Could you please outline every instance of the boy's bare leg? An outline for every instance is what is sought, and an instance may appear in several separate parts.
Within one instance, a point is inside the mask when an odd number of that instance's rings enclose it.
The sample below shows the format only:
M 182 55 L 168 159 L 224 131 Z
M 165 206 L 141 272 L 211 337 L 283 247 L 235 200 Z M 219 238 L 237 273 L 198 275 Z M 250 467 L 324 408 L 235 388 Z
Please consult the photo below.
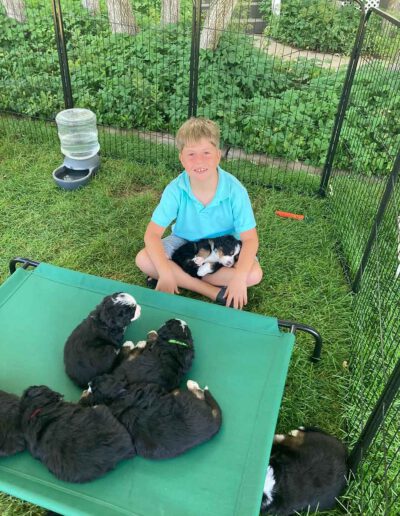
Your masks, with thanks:
M 193 277 L 185 272 L 175 263 L 171 261 L 170 263 L 172 274 L 173 272 L 178 287 L 184 288 L 205 296 L 214 301 L 215 301 L 220 289 L 212 284 Z M 158 279 L 158 273 L 146 250 L 142 249 L 136 257 L 136 264 L 142 272 L 155 279 Z
M 203 281 L 216 286 L 226 286 L 232 278 L 236 270 L 233 268 L 222 267 L 222 268 L 215 272 L 216 273 L 209 274 L 203 277 Z M 247 287 L 252 286 L 258 284 L 261 280 L 263 275 L 262 270 L 257 260 L 256 259 L 248 275 L 247 280 Z

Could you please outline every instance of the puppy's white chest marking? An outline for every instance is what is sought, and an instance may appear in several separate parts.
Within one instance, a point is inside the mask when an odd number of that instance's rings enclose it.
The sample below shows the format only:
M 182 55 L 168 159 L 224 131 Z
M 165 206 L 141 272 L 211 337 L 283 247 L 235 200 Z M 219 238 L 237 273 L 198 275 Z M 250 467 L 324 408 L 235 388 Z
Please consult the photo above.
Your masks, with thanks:
M 273 469 L 271 466 L 268 466 L 267 472 L 264 484 L 263 492 L 265 495 L 267 499 L 268 503 L 271 503 L 273 498 L 272 496 L 273 492 L 273 489 L 275 485 L 275 481 Z

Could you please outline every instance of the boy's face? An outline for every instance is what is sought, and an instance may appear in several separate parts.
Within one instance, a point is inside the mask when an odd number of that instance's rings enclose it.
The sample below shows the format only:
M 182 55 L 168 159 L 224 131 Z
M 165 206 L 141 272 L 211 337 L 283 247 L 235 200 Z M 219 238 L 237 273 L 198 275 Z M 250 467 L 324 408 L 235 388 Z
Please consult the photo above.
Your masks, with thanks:
M 180 161 L 191 179 L 198 181 L 205 181 L 215 176 L 221 157 L 221 151 L 214 146 L 210 141 L 205 138 L 203 138 L 197 142 L 195 142 L 186 144 L 179 155 Z

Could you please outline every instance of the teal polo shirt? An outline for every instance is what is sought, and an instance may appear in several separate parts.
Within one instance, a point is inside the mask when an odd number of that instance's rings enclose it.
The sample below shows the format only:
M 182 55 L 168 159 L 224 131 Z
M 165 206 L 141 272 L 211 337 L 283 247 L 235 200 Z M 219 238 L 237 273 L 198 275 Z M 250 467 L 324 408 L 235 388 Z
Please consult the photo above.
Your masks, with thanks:
M 206 207 L 195 197 L 192 191 L 188 174 L 184 171 L 166 187 L 162 195 L 160 202 L 154 211 L 151 220 L 160 226 L 166 228 L 174 221 L 176 222 L 172 227 L 172 234 L 191 241 L 207 238 L 212 238 L 224 235 L 231 234 L 239 238 L 240 233 L 257 227 L 248 193 L 244 186 L 232 175 L 218 167 L 218 183 L 215 196 Z

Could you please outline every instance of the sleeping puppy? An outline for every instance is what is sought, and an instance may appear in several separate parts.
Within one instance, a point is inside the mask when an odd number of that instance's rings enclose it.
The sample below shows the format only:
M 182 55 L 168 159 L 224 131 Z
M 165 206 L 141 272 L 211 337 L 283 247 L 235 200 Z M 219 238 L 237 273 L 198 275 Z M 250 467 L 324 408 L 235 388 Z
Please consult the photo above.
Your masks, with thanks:
M 186 272 L 194 277 L 202 277 L 208 274 L 212 274 L 222 267 L 232 267 L 237 260 L 241 249 L 242 242 L 231 235 L 224 236 L 211 239 L 203 239 L 199 241 L 188 242 L 175 250 L 171 257 L 172 261 L 176 263 Z
M 124 356 L 121 362 L 113 371 L 113 375 L 119 380 L 128 384 L 137 383 L 155 383 L 161 386 L 169 392 L 178 387 L 183 377 L 191 366 L 194 356 L 194 349 L 192 335 L 187 323 L 178 319 L 170 319 L 164 323 L 157 332 L 153 330 L 148 334 L 147 341 L 141 341 L 135 345 L 124 346 Z
M 106 403 L 113 414 L 128 431 L 131 436 L 138 455 L 150 459 L 162 459 L 173 458 L 198 445 L 210 439 L 219 431 L 222 420 L 221 410 L 207 387 L 203 391 L 196 382 L 189 380 L 187 384 L 188 390 L 177 389 L 169 393 L 157 384 L 147 383 L 133 384 L 129 386 L 118 380 L 111 374 L 96 377 L 90 384 L 89 389 L 82 394 L 80 403 L 89 405 L 101 403 Z
M 141 308 L 133 297 L 126 293 L 115 293 L 105 297 L 102 301 L 73 331 L 67 340 L 64 349 L 64 362 L 66 372 L 73 382 L 82 388 L 87 386 L 88 382 L 96 376 L 108 372 L 115 366 L 117 357 L 123 342 L 125 329 L 132 322 L 139 318 L 141 313 Z
M 22 394 L 20 405 L 20 413 L 21 427 L 25 437 L 28 448 L 33 457 L 38 459 L 60 480 L 79 483 L 87 482 L 102 476 L 108 471 L 113 469 L 119 461 L 135 455 L 132 441 L 127 431 L 114 417 L 108 408 L 104 405 L 95 407 L 82 407 L 77 404 L 62 401 L 62 395 L 44 386 L 31 386 Z
M 19 424 L 19 397 L 13 394 L 0 390 L 0 457 L 8 456 L 23 451 L 25 448 L 25 440 Z
M 273 515 L 290 515 L 304 510 L 313 511 L 321 511 L 332 509 L 336 503 L 336 499 L 342 492 L 346 486 L 346 477 L 348 473 L 346 447 L 337 438 L 327 434 L 319 429 L 299 427 L 288 434 L 283 435 L 279 434 L 275 435 L 262 498 L 261 511 Z

